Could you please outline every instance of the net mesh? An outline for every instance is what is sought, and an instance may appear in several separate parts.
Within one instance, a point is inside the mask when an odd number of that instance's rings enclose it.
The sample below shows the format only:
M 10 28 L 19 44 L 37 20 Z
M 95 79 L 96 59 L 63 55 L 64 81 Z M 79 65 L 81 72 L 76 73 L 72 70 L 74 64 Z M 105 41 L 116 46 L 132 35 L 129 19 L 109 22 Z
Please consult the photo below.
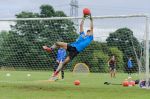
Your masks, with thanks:
M 57 50 L 51 53 L 46 53 L 42 48 L 43 44 L 44 45 L 52 46 L 55 42 L 60 41 L 70 43 L 75 41 L 79 35 L 78 31 L 80 27 L 74 24 L 74 18 L 56 19 L 54 18 L 50 19 L 46 19 L 42 18 L 38 20 L 12 20 L 0 21 L 0 70 L 2 71 L 6 70 L 17 71 L 23 70 L 28 71 L 34 70 L 53 71 L 53 68 L 56 64 L 56 60 Z M 116 59 L 116 68 L 117 72 L 125 73 L 129 72 L 128 71 L 127 63 L 129 55 L 130 57 L 131 55 L 133 64 L 132 73 L 136 73 L 140 72 L 141 78 L 143 78 L 145 74 L 145 60 L 146 62 L 145 55 L 146 55 L 145 48 L 145 17 L 131 17 L 119 18 L 115 17 L 111 18 L 104 18 L 98 17 L 94 19 L 94 41 L 82 52 L 67 65 L 66 71 L 73 71 L 73 67 L 78 63 L 84 63 L 89 67 L 90 72 L 97 73 L 108 73 L 109 68 L 108 65 L 108 61 L 111 55 L 115 55 Z M 85 20 L 84 28 L 85 32 L 89 29 L 90 23 L 89 19 Z M 82 20 L 78 19 L 78 23 Z
M 77 63 L 74 68 L 73 71 L 74 74 L 77 74 L 79 73 L 82 74 L 80 73 L 87 74 L 90 72 L 88 66 L 86 64 L 82 63 Z

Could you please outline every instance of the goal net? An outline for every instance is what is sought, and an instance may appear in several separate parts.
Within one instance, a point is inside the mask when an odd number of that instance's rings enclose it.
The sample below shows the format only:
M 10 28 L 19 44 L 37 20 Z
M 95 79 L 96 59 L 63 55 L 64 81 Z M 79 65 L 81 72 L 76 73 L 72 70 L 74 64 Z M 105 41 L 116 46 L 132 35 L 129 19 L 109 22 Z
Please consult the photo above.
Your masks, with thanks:
M 88 47 L 69 63 L 65 69 L 65 71 L 70 72 L 75 71 L 74 66 L 78 63 L 83 63 L 87 65 L 90 72 L 93 73 L 109 73 L 108 61 L 113 54 L 116 60 L 116 69 L 118 73 L 128 76 L 129 71 L 128 62 L 128 58 L 131 57 L 132 65 L 130 72 L 134 75 L 139 74 L 139 79 L 148 81 L 149 77 L 149 45 L 148 40 L 149 42 L 148 33 L 148 17 L 144 15 L 120 15 L 116 16 L 101 16 L 93 17 L 94 23 L 94 40 Z M 57 50 L 51 53 L 46 53 L 42 48 L 43 44 L 44 45 L 52 46 L 55 42 L 60 41 L 70 43 L 75 41 L 79 35 L 79 26 L 81 19 L 81 17 L 76 18 L 72 17 L 54 17 L 50 18 L 28 18 L 6 19 L 0 19 L 0 68 L 1 72 L 10 73 L 7 71 L 26 71 L 29 77 L 28 71 L 53 71 L 53 67 L 57 65 L 56 60 L 57 54 Z M 87 18 L 84 25 L 84 30 L 85 32 L 89 29 L 90 23 L 89 19 Z M 79 23 L 74 23 L 74 19 L 78 20 Z M 80 69 L 76 68 L 79 72 L 83 72 Z M 6 76 L 10 76 L 9 74 Z

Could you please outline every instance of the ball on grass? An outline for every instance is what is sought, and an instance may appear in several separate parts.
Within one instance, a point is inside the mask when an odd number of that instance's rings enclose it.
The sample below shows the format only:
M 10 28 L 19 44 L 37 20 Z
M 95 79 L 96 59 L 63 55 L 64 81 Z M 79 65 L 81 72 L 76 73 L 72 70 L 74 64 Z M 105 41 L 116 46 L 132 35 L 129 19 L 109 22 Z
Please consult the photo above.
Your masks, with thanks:
M 88 8 L 84 8 L 83 10 L 83 14 L 86 15 L 87 15 L 91 14 L 90 10 Z
M 8 77 L 12 75 L 9 73 L 6 74 L 7 78 Z
M 28 77 L 32 76 L 30 75 L 32 74 L 27 74 Z
M 129 86 L 129 82 L 127 81 L 123 81 L 122 85 L 125 87 L 128 87 Z
M 80 81 L 79 80 L 75 80 L 74 83 L 74 85 L 80 85 Z

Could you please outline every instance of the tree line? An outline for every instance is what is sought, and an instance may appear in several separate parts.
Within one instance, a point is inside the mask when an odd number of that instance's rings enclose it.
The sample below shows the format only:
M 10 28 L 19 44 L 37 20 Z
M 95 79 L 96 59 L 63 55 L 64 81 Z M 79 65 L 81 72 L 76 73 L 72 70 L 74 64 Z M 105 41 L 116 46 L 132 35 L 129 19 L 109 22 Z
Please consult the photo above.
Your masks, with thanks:
M 0 34 L 0 67 L 5 67 L 7 68 L 12 67 L 18 70 L 48 70 L 52 69 L 55 64 L 56 66 L 56 51 L 50 54 L 43 51 L 42 48 L 43 45 L 51 45 L 55 42 L 57 41 L 61 41 L 69 43 L 75 41 L 78 36 L 79 36 L 77 32 L 76 34 L 76 29 L 74 23 L 70 20 L 65 19 L 67 20 L 49 20 L 41 21 L 43 20 L 25 21 L 16 21 L 15 25 L 11 25 L 11 30 L 9 31 L 2 31 Z M 116 56 L 117 62 L 117 67 L 118 71 L 122 72 L 126 72 L 127 61 L 127 57 L 132 56 L 133 58 L 134 68 L 132 69 L 136 72 L 138 68 L 135 52 L 136 52 L 137 56 L 140 57 L 141 48 L 140 43 L 134 35 L 132 30 L 128 28 L 124 27 L 123 27 L 109 34 L 108 39 L 107 37 L 106 42 L 103 42 L 93 41 L 91 45 L 86 48 L 86 50 L 80 54 L 70 62 L 66 69 L 72 71 L 73 67 L 75 64 L 80 62 L 85 63 L 88 65 L 91 72 L 107 72 L 108 70 L 108 66 L 107 62 L 109 58 L 112 54 Z M 16 18 L 29 18 L 60 17 L 67 17 L 67 15 L 62 11 L 55 11 L 53 7 L 49 5 L 42 5 L 40 8 L 40 13 L 26 12 L 24 11 L 16 15 Z

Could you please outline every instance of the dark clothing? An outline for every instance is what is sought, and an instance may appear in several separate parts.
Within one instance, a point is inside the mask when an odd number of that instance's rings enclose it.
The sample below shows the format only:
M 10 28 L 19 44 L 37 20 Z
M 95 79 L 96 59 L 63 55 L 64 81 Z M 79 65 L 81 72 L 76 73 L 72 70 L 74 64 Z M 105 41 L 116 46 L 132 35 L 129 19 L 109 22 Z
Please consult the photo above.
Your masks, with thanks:
M 110 60 L 109 63 L 109 65 L 115 65 L 116 63 L 116 61 L 114 60 Z
M 76 54 L 80 54 L 79 53 L 76 48 L 72 46 L 69 44 L 67 46 L 67 50 L 69 53 L 69 55 L 67 56 L 69 56 L 71 60 L 76 56 L 78 55 Z
M 110 65 L 109 67 L 111 71 L 112 71 L 116 70 L 116 66 L 114 65 Z
M 111 59 L 109 62 L 109 67 L 111 71 L 114 71 L 116 68 L 116 61 Z

